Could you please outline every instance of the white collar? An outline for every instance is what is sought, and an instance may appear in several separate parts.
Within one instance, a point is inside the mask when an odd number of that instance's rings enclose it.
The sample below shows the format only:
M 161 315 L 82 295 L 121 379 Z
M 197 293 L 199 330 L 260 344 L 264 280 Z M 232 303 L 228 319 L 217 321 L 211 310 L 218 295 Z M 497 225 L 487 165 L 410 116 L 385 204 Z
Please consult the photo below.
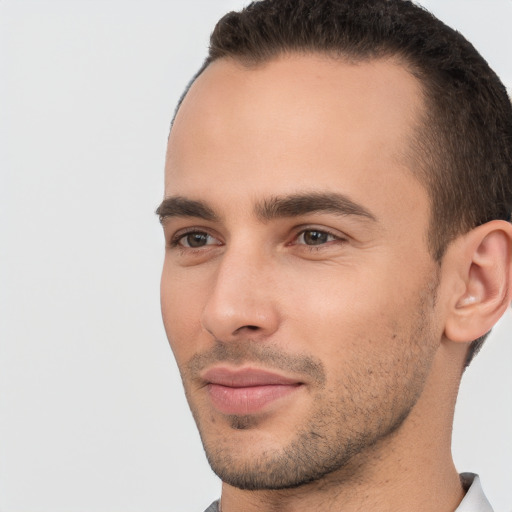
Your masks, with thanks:
M 465 496 L 455 512 L 494 512 L 484 493 L 478 475 L 470 473 L 462 473 L 460 476 L 463 484 L 467 491 Z

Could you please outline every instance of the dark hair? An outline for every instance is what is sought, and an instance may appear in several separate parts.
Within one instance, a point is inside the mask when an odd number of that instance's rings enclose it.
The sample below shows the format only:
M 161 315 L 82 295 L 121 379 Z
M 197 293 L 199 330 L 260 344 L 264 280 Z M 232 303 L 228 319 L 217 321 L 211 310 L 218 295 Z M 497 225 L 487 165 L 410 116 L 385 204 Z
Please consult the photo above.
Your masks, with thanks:
M 440 21 L 427 11 L 407 0 L 262 0 L 250 4 L 240 12 L 230 12 L 218 22 L 211 36 L 209 55 L 195 78 L 212 62 L 221 58 L 232 58 L 248 66 L 258 65 L 283 54 L 296 53 L 324 53 L 355 62 L 388 57 L 398 59 L 421 83 L 426 107 L 411 148 L 417 176 L 429 192 L 432 214 L 428 236 L 429 246 L 434 259 L 440 263 L 448 244 L 458 235 L 486 222 L 496 219 L 511 220 L 512 204 L 512 107 L 505 88 L 488 64 L 463 36 Z M 473 342 L 468 353 L 467 364 L 483 343 L 485 336 Z

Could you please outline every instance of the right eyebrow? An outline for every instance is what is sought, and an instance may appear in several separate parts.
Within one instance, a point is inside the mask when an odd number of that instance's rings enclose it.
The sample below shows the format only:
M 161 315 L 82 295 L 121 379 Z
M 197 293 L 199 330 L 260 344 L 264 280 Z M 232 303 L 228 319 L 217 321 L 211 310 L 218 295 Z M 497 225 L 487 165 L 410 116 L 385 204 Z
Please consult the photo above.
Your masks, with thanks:
M 211 221 L 218 221 L 218 217 L 212 209 L 205 203 L 201 201 L 193 200 L 180 196 L 173 196 L 169 197 L 166 197 L 158 207 L 155 212 L 159 217 L 161 224 L 168 218 L 175 217 L 193 217 Z

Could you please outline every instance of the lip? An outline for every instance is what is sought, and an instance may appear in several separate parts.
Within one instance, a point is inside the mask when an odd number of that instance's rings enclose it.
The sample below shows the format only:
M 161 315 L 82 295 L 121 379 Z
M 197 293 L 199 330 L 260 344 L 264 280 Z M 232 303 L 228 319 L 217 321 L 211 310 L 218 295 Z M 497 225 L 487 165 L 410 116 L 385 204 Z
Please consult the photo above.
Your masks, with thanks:
M 214 408 L 223 414 L 234 415 L 241 415 L 254 414 L 269 408 L 272 404 L 295 392 L 303 383 L 297 380 L 263 370 L 248 368 L 237 370 L 218 367 L 209 370 L 202 376 L 207 386 L 208 394 Z

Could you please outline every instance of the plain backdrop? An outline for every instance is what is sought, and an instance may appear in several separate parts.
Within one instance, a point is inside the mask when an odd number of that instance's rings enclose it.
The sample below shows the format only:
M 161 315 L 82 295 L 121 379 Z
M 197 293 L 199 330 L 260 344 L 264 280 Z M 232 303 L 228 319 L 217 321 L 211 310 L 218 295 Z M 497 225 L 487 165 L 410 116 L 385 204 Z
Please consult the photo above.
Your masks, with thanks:
M 126 512 L 201 511 L 219 495 L 220 484 L 207 465 L 159 317 L 159 276 L 163 253 L 163 238 L 154 211 L 162 196 L 164 154 L 170 120 L 177 98 L 206 55 L 209 34 L 220 15 L 247 2 L 232 0 L 133 1 L 127 0 L 0 0 L 0 512 Z M 479 472 L 488 496 L 498 512 L 512 512 L 512 315 L 508 311 L 463 379 L 454 428 L 454 457 L 459 470 Z M 425 0 L 423 4 L 451 25 L 464 32 L 507 84 L 512 86 L 512 0 Z

